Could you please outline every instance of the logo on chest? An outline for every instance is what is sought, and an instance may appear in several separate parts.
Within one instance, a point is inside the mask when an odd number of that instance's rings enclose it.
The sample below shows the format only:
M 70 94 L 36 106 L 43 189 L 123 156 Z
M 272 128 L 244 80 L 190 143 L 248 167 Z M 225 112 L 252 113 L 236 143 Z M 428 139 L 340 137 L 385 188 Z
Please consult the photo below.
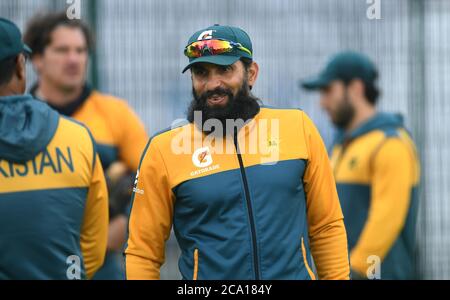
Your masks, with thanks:
M 201 168 L 207 167 L 212 164 L 213 160 L 212 159 L 211 153 L 209 149 L 209 147 L 198 148 L 193 154 L 192 157 L 192 161 L 193 163 L 196 167 Z
M 358 164 L 358 162 L 357 157 L 352 157 L 350 161 L 349 162 L 348 166 L 350 170 L 354 170 Z
M 191 172 L 190 176 L 195 176 L 215 170 L 219 168 L 219 165 L 215 165 L 211 166 L 213 162 L 212 156 L 209 147 L 198 148 L 193 154 L 192 157 L 192 161 L 194 165 L 198 168 L 202 168 L 201 169 Z

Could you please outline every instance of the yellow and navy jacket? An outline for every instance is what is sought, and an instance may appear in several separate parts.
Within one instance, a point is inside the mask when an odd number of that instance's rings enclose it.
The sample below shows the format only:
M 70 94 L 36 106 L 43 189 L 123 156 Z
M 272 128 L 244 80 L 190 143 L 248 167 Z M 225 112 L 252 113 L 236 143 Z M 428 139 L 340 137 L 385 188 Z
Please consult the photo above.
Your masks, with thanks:
M 107 170 L 110 165 L 117 161 L 124 162 L 130 170 L 134 172 L 137 170 L 142 152 L 148 140 L 144 125 L 138 117 L 125 101 L 110 95 L 103 94 L 91 89 L 89 85 L 86 84 L 80 96 L 65 107 L 50 106 L 61 114 L 67 116 L 71 117 L 87 126 L 90 130 L 96 142 L 98 151 L 104 170 Z M 34 95 L 38 87 L 36 84 L 30 91 Z
M 164 244 L 169 237 L 172 224 L 181 250 L 179 268 L 183 279 L 315 279 L 312 269 L 312 256 L 320 279 L 349 279 L 349 266 L 346 234 L 334 180 L 327 153 L 320 136 L 310 119 L 301 110 L 264 108 L 236 134 L 213 138 L 203 133 L 191 122 L 159 133 L 151 138 L 144 152 L 135 183 L 133 203 L 129 223 L 129 240 L 125 251 L 127 279 L 159 279 L 159 270 L 164 261 Z M 257 143 L 259 149 L 251 149 Z
M 418 159 L 413 141 L 404 127 L 402 117 L 394 114 L 379 113 L 363 125 L 349 134 L 339 133 L 332 151 L 331 159 L 335 175 L 339 197 L 344 215 L 349 244 L 351 268 L 360 275 L 366 276 L 368 268 L 378 261 L 372 257 L 377 255 L 381 262 L 381 279 L 412 279 L 414 275 L 414 255 L 416 219 L 418 206 L 417 187 L 419 183 L 420 171 Z
M 92 90 L 90 86 L 86 84 L 83 89 L 82 94 L 76 99 L 64 107 L 58 107 L 50 105 L 62 115 L 69 116 L 82 123 L 90 129 L 96 143 L 98 152 L 103 168 L 105 172 L 115 162 L 119 161 L 125 163 L 129 170 L 133 172 L 137 170 L 139 164 L 139 160 L 148 140 L 144 125 L 133 111 L 124 100 Z M 120 265 L 116 255 L 108 254 L 105 260 L 105 264 L 96 275 L 94 279 L 124 279 L 123 269 Z M 112 219 L 120 214 L 127 215 L 129 208 L 129 203 L 110 203 L 110 218 Z M 38 87 L 36 84 L 31 90 L 31 93 L 35 93 Z
M 102 94 L 96 91 L 92 91 L 89 96 L 80 108 L 75 111 L 72 117 L 86 125 L 91 131 L 97 144 L 100 157 L 105 170 L 115 161 L 119 161 L 124 162 L 131 171 L 135 172 L 139 164 L 139 160 L 147 142 L 148 138 L 143 124 L 137 116 L 131 109 L 125 101 L 109 95 Z
M 137 170 L 140 158 L 148 140 L 144 125 L 124 100 L 119 99 L 112 96 L 103 94 L 96 91 L 89 91 L 87 98 L 72 115 L 73 118 L 83 123 L 90 129 L 97 144 L 99 155 L 105 172 L 112 163 L 119 161 L 125 163 L 129 170 L 133 172 Z M 122 254 L 108 253 L 104 265 L 97 273 L 94 279 L 123 280 L 124 276 L 123 266 L 121 266 L 118 259 L 122 259 Z M 124 206 L 119 204 L 110 203 L 110 210 L 111 218 L 119 214 L 128 214 L 129 204 Z
M 20 96 L 0 97 L 0 279 L 67 279 L 78 278 L 90 278 L 103 263 L 106 249 L 108 222 L 108 199 L 105 178 L 93 141 L 87 128 L 70 119 L 61 116 L 44 103 L 35 99 L 28 95 Z

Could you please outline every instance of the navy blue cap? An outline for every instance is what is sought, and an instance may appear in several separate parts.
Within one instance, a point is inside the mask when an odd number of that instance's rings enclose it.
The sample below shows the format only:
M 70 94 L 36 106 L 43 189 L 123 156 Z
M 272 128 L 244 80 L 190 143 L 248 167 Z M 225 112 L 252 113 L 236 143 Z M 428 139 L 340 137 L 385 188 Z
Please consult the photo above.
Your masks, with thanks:
M 0 60 L 3 60 L 7 58 L 12 57 L 18 54 L 23 52 L 27 53 L 31 53 L 31 49 L 26 45 L 22 42 L 22 36 L 18 27 L 12 22 L 4 18 L 0 18 Z
M 239 28 L 230 26 L 223 26 L 216 24 L 209 27 L 198 31 L 191 36 L 187 44 L 189 45 L 197 41 L 216 39 L 226 40 L 231 42 L 238 43 L 253 53 L 252 44 L 249 35 L 243 30 Z M 183 69 L 183 73 L 187 70 L 194 64 L 201 62 L 210 63 L 220 65 L 230 65 L 234 63 L 242 57 L 252 60 L 252 55 L 236 47 L 233 51 L 217 55 L 206 55 L 196 58 L 189 58 L 189 64 Z
M 365 55 L 357 52 L 348 51 L 339 53 L 331 58 L 324 69 L 317 76 L 300 82 L 302 87 L 309 90 L 315 90 L 323 88 L 329 85 L 333 80 L 340 80 L 348 83 L 354 79 L 360 79 L 367 84 L 373 84 L 377 77 L 377 70 L 373 62 Z

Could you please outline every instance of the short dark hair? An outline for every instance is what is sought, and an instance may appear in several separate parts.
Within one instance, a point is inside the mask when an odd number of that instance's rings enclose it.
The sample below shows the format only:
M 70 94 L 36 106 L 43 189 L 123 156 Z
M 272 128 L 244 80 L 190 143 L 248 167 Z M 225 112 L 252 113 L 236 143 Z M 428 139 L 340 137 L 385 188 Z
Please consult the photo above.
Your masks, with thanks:
M 10 57 L 9 57 L 0 61 L 0 86 L 2 86 L 8 84 L 12 78 L 14 73 L 16 69 L 17 61 L 17 55 L 14 56 Z
M 243 57 L 241 58 L 240 59 L 240 60 L 243 64 L 246 71 L 248 70 L 251 65 L 253 61 L 252 60 L 248 58 Z
M 24 42 L 33 50 L 31 56 L 44 53 L 45 49 L 51 42 L 51 35 L 56 28 L 60 26 L 65 26 L 79 29 L 83 32 L 86 42 L 88 50 L 92 50 L 93 46 L 93 39 L 92 34 L 86 23 L 76 19 L 72 20 L 67 18 L 66 12 L 39 14 L 33 17 L 27 25 L 24 36 Z
M 378 79 L 378 71 L 377 73 L 376 71 L 372 82 L 367 82 L 363 80 L 362 81 L 364 84 L 364 91 L 365 97 L 371 105 L 375 106 L 377 104 L 379 96 L 380 96 L 380 92 L 376 84 L 376 80 Z M 344 81 L 345 86 L 348 86 L 352 80 L 348 80 L 350 81 Z
M 369 102 L 370 104 L 375 105 L 377 104 L 380 93 L 379 89 L 378 88 L 375 84 L 368 84 L 370 85 L 365 85 L 365 96 Z
M 378 78 L 379 75 L 377 71 L 375 71 L 373 81 L 370 82 L 372 83 L 365 83 L 365 96 L 367 100 L 368 100 L 370 104 L 375 105 L 377 104 L 379 96 L 380 96 L 380 92 L 376 84 L 376 82 Z
M 241 57 L 240 60 L 243 63 L 244 67 L 245 73 L 246 75 L 253 61 L 252 59 L 246 58 L 245 57 Z M 253 88 L 253 86 L 249 85 L 249 89 L 252 90 Z

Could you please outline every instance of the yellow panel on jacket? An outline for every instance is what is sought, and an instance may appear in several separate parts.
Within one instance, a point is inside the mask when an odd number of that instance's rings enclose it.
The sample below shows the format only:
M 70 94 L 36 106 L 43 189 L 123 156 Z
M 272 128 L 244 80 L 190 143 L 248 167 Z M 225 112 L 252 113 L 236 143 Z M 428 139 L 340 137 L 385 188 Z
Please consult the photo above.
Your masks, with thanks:
M 112 96 L 93 91 L 80 108 L 76 111 L 72 117 L 84 124 L 90 129 L 97 144 L 100 157 L 103 165 L 106 170 L 110 164 L 116 161 L 121 161 L 125 163 L 129 169 L 135 171 L 138 166 L 140 157 L 148 139 L 144 126 L 138 117 L 128 105 L 125 101 Z
M 364 276 L 369 267 L 379 258 L 381 265 L 381 279 L 409 279 L 414 277 L 414 263 L 415 231 L 417 211 L 418 207 L 417 188 L 420 176 L 420 167 L 414 144 L 408 133 L 404 128 L 402 118 L 397 115 L 380 113 L 349 135 L 340 134 L 333 149 L 331 158 L 347 231 L 351 253 L 351 263 L 353 270 Z

